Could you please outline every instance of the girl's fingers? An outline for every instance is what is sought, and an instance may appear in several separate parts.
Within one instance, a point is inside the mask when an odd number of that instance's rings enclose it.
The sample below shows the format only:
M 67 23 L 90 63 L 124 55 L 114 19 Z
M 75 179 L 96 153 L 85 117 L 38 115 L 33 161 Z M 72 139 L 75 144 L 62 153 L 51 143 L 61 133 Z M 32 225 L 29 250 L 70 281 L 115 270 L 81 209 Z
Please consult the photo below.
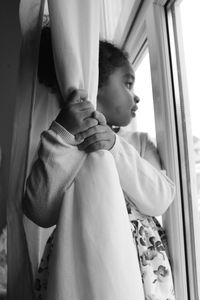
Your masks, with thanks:
M 74 89 L 70 94 L 68 97 L 67 102 L 67 104 L 72 103 L 70 104 L 74 103 L 78 103 L 83 101 L 87 101 L 86 100 L 88 96 L 88 94 L 86 90 L 82 89 Z
M 82 124 L 80 128 L 80 130 L 77 134 L 87 131 L 88 129 L 94 127 L 98 125 L 98 121 L 96 119 L 92 118 L 87 118 Z M 83 138 L 80 139 L 83 140 Z
M 88 92 L 84 89 L 78 89 L 78 91 L 80 95 L 81 100 L 83 101 L 87 100 L 88 96 Z
M 93 113 L 95 110 L 93 105 L 90 101 L 86 100 L 83 102 L 74 102 L 70 103 L 67 107 L 68 108 L 69 106 L 72 107 L 76 108 L 76 110 L 83 111 L 88 109 L 92 109 Z
M 76 119 L 82 121 L 80 122 L 85 122 L 86 119 L 91 118 L 92 118 L 93 111 L 93 107 L 92 109 L 91 107 L 82 111 L 81 111 L 75 107 L 71 107 L 70 110 L 71 113 L 73 113 Z M 96 122 L 94 122 L 98 124 L 98 122 L 95 118 Z
M 84 150 L 93 144 L 97 145 L 94 147 L 98 147 L 100 149 L 106 149 L 105 147 L 109 140 L 108 136 L 103 132 L 99 132 L 95 134 L 94 134 L 86 139 L 80 144 L 78 145 L 78 149 L 80 150 Z
M 85 147 L 84 151 L 88 153 L 93 152 L 99 150 L 109 150 L 114 146 L 115 142 L 115 136 L 113 140 L 99 140 L 93 143 L 92 143 L 86 147 Z
M 75 135 L 75 139 L 78 141 L 81 141 L 97 133 L 102 133 L 104 132 L 105 134 L 106 130 L 105 126 L 98 125 L 93 127 L 92 127 L 88 129 L 87 130 L 82 132 Z
M 100 112 L 98 111 L 94 111 L 93 116 L 96 120 L 97 119 L 100 125 L 106 125 L 106 119 L 104 115 Z

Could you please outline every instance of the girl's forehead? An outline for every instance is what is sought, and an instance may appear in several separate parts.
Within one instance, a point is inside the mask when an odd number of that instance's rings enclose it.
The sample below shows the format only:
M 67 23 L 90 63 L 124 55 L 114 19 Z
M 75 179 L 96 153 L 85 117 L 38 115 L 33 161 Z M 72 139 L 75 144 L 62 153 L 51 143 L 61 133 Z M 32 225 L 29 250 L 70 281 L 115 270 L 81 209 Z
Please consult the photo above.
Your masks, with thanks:
M 135 78 L 135 74 L 132 64 L 129 62 L 128 61 L 126 65 L 124 65 L 124 71 L 129 73 L 133 75 Z
M 121 70 L 119 70 L 122 75 L 125 76 L 129 76 L 134 78 L 135 80 L 135 73 L 133 68 L 131 64 L 132 63 L 126 62 L 128 63 L 124 65 L 119 69 Z

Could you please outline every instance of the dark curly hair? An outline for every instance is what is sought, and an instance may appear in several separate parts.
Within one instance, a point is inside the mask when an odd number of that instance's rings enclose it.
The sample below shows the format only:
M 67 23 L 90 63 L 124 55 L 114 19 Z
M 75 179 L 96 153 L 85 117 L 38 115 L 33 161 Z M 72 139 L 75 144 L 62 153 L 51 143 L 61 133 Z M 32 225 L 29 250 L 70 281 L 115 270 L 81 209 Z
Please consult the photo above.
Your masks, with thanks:
M 117 47 L 113 44 L 109 42 L 105 41 L 100 41 L 99 48 L 99 88 L 100 88 L 106 84 L 110 75 L 118 68 L 122 67 L 128 63 L 128 53 Z
M 50 88 L 55 93 L 59 89 L 56 75 L 54 61 L 53 56 L 51 36 L 51 31 L 49 25 L 42 28 L 40 44 L 39 50 L 38 73 L 38 78 L 39 82 Z M 99 88 L 106 84 L 109 77 L 117 68 L 127 65 L 128 61 L 128 54 L 111 43 L 106 41 L 100 41 L 99 48 Z

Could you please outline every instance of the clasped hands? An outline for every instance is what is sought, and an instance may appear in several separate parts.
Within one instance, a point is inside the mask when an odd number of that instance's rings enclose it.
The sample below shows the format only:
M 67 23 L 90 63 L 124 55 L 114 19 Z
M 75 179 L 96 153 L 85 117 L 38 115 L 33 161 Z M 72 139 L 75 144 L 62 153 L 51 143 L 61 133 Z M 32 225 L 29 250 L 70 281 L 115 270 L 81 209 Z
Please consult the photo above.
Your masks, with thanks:
M 87 93 L 84 89 L 75 90 L 70 94 L 64 107 L 56 118 L 56 122 L 63 126 L 67 131 L 74 135 L 78 145 L 77 144 L 78 149 L 84 151 L 88 153 L 96 151 L 101 149 L 110 150 L 115 143 L 116 136 L 112 129 L 107 125 L 106 120 L 103 114 L 95 110 L 91 102 L 87 100 Z

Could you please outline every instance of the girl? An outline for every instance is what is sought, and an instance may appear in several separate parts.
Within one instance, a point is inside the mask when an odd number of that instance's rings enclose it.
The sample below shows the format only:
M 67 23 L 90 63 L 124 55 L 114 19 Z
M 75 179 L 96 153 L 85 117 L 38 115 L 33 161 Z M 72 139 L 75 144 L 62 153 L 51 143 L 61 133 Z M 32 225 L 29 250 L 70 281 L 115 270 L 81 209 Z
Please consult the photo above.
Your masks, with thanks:
M 26 192 L 23 201 L 24 212 L 31 220 L 40 226 L 47 227 L 55 225 L 58 219 L 60 206 L 63 199 L 63 191 L 70 180 L 70 171 L 62 169 L 62 165 L 71 157 L 59 156 L 64 146 L 68 148 L 72 145 L 76 145 L 80 151 L 91 152 L 101 149 L 110 151 L 114 157 L 125 199 L 133 238 L 133 247 L 137 248 L 142 280 L 144 289 L 145 298 L 149 300 L 175 300 L 172 275 L 166 249 L 166 238 L 163 230 L 155 217 L 164 213 L 173 200 L 175 191 L 174 185 L 161 169 L 161 163 L 156 148 L 145 133 L 126 133 L 120 128 L 129 124 L 131 120 L 135 116 L 139 99 L 134 93 L 134 87 L 135 75 L 126 53 L 107 42 L 100 42 L 99 53 L 99 82 L 96 112 L 92 105 L 87 99 L 87 93 L 83 90 L 76 90 L 71 93 L 65 106 L 52 124 L 49 130 L 43 133 L 41 143 L 38 154 L 39 158 L 34 165 L 26 184 Z M 60 94 L 55 74 L 51 49 L 50 31 L 48 27 L 43 29 L 41 40 L 40 55 L 38 72 L 39 80 L 54 91 L 60 98 Z M 48 280 L 48 265 L 54 241 L 54 232 L 48 240 L 42 260 L 39 268 L 35 286 L 37 299 L 44 299 Z M 68 168 L 71 170 L 78 167 L 73 160 L 68 160 Z M 51 162 L 46 156 L 51 152 Z

